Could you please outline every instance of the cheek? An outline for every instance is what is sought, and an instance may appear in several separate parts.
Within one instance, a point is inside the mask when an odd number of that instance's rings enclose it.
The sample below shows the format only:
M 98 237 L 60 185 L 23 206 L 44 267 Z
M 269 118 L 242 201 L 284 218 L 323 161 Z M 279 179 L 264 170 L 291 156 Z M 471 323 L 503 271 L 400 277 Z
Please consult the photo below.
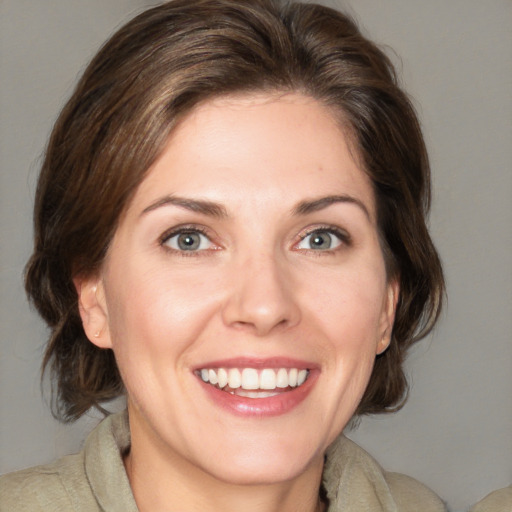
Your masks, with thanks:
M 151 268 L 141 271 L 145 266 L 141 262 L 137 267 L 137 272 L 132 272 L 128 265 L 119 265 L 114 272 L 110 273 L 106 288 L 106 295 L 108 307 L 109 325 L 114 350 L 117 358 L 123 358 L 123 354 L 137 351 L 137 360 L 153 355 L 157 359 L 164 352 L 178 353 L 196 339 L 207 321 L 215 311 L 216 305 L 213 291 L 216 287 L 215 282 L 200 272 L 186 275 L 163 268 Z
M 370 266 L 364 267 L 364 271 L 353 268 L 347 272 L 339 272 L 324 281 L 323 292 L 311 285 L 310 290 L 317 290 L 311 294 L 309 310 L 314 333 L 322 332 L 324 343 L 318 345 L 318 350 L 322 350 L 321 357 L 326 362 L 328 385 L 336 413 L 342 421 L 348 420 L 357 406 L 366 388 L 374 365 L 378 344 L 381 339 L 382 321 L 387 291 L 384 271 L 377 264 L 374 269 Z
M 323 329 L 328 333 L 328 337 L 333 343 L 348 346 L 354 345 L 363 349 L 362 342 L 366 340 L 370 342 L 375 341 L 379 334 L 379 328 L 384 310 L 387 290 L 384 273 L 377 269 L 361 271 L 356 269 L 334 272 L 320 280 L 316 279 L 309 282 L 307 289 L 309 308 L 313 317 L 321 324 Z

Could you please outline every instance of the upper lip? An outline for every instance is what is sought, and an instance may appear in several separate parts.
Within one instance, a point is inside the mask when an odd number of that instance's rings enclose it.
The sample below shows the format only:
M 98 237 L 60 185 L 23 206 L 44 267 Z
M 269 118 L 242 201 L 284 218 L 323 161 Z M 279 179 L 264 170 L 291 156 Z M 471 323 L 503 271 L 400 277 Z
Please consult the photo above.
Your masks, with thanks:
M 277 356 L 275 357 L 240 357 L 224 359 L 220 360 L 208 361 L 195 367 L 194 370 L 198 370 L 206 368 L 252 368 L 256 369 L 275 368 L 287 368 L 308 369 L 310 370 L 318 367 L 318 365 L 312 362 L 287 357 Z

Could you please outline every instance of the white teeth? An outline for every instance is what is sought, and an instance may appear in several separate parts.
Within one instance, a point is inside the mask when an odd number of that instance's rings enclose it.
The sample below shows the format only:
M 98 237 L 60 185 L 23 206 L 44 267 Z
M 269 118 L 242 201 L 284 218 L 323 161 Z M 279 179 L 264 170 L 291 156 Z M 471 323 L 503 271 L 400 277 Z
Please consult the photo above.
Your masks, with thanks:
M 230 369 L 228 373 L 228 384 L 230 388 L 235 389 L 239 388 L 240 387 L 242 382 L 241 378 L 241 374 L 239 370 L 235 368 L 236 369 Z
M 243 368 L 241 371 L 236 368 L 224 369 L 226 368 L 210 369 L 205 368 L 198 371 L 198 374 L 204 382 L 208 382 L 213 385 L 217 385 L 221 389 L 228 387 L 235 390 L 240 388 L 247 391 L 284 389 L 290 387 L 296 387 L 302 385 L 307 379 L 309 373 L 308 369 L 286 368 L 272 369 L 270 368 L 259 370 L 252 368 Z M 268 395 L 268 393 L 257 392 L 257 396 L 261 398 Z M 249 396 L 247 393 L 241 396 Z
M 260 375 L 260 380 L 259 385 L 260 389 L 268 390 L 272 390 L 276 388 L 276 374 L 274 370 L 270 369 L 263 369 Z
M 288 371 L 284 368 L 280 368 L 277 373 L 276 384 L 278 388 L 285 388 L 289 386 Z
M 218 383 L 218 379 L 217 374 L 214 370 L 210 369 L 209 372 L 209 382 L 214 385 Z
M 289 384 L 291 387 L 295 387 L 297 384 L 298 370 L 295 368 L 294 368 L 289 371 L 288 380 Z
M 257 370 L 250 368 L 245 368 L 242 372 L 242 382 L 241 387 L 246 390 L 254 390 L 259 389 L 259 378 Z
M 252 391 L 240 389 L 233 393 L 238 396 L 242 396 L 252 398 L 267 398 L 273 396 L 275 396 L 279 393 L 268 391 Z
M 220 368 L 217 373 L 218 379 L 218 384 L 221 389 L 225 387 L 227 385 L 228 381 L 228 375 L 227 371 L 223 368 Z

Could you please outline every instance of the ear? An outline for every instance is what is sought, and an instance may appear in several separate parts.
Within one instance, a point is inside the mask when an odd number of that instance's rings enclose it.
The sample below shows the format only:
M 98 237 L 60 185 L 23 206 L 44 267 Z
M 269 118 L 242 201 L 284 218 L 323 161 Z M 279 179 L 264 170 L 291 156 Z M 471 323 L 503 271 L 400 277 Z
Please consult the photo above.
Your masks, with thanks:
M 398 299 L 399 298 L 400 288 L 398 278 L 394 278 L 387 283 L 387 294 L 383 305 L 383 309 L 381 314 L 380 331 L 380 337 L 377 346 L 377 354 L 382 354 L 388 347 L 390 343 L 395 317 Z
M 87 277 L 81 276 L 76 276 L 73 280 L 78 296 L 78 302 L 79 312 L 82 320 L 83 328 L 87 337 L 92 343 L 100 348 L 112 348 L 108 322 L 108 315 L 103 282 L 100 276 Z

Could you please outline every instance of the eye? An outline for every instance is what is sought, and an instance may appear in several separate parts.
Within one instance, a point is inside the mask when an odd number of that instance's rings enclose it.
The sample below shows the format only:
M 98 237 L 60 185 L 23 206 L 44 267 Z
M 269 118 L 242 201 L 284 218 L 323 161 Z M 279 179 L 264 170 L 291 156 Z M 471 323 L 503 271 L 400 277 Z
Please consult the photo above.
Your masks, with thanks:
M 342 245 L 342 243 L 347 241 L 348 236 L 338 232 L 335 230 L 330 228 L 328 229 L 324 228 L 322 229 L 317 229 L 305 235 L 297 245 L 298 249 L 308 250 L 323 251 L 332 250 L 337 248 Z
M 172 233 L 162 240 L 162 244 L 176 251 L 189 252 L 197 252 L 213 248 L 214 245 L 209 238 L 198 230 L 187 229 Z

